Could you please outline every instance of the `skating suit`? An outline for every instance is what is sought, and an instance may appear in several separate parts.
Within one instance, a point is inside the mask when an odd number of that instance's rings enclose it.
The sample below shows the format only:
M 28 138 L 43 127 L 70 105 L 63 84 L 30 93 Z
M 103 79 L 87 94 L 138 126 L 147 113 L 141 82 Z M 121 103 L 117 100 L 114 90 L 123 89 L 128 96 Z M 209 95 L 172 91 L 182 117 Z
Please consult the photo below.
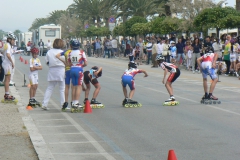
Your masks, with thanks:
M 122 83 L 123 87 L 127 87 L 125 86 L 128 85 L 132 91 L 133 90 L 135 89 L 134 76 L 139 73 L 142 73 L 142 70 L 131 68 L 133 69 L 126 70 L 122 76 Z
M 33 70 L 35 71 L 30 71 L 29 76 L 30 85 L 38 84 L 38 70 Z M 41 63 L 39 59 L 37 58 L 31 58 L 29 62 L 30 68 L 34 67 L 38 67 L 41 66 Z
M 13 70 L 12 65 L 12 64 L 8 58 L 7 55 L 8 54 L 9 54 L 11 58 L 14 51 L 13 50 L 13 49 L 9 43 L 6 43 L 4 46 L 4 56 L 2 66 L 4 70 L 5 75 L 11 75 Z
M 215 74 L 215 70 L 216 69 L 212 68 L 212 63 L 214 59 L 215 55 L 214 53 L 207 53 L 202 56 L 202 61 L 201 65 L 202 73 L 203 78 L 206 79 L 208 75 L 212 78 L 210 79 L 216 79 L 217 77 L 216 72 Z
M 87 61 L 85 53 L 83 50 L 73 50 L 69 53 L 68 60 L 71 64 L 72 64 L 70 70 L 70 76 L 72 80 L 72 84 L 75 86 L 78 85 L 82 85 L 83 77 L 83 68 L 84 62 L 86 62 Z
M 173 65 L 175 64 L 164 62 L 163 61 L 160 65 L 160 66 L 164 71 L 166 68 L 169 73 L 170 71 L 170 74 L 167 80 L 169 82 L 174 82 L 180 75 L 180 70 L 176 67 L 178 66 Z
M 71 80 L 70 75 L 70 66 L 69 65 L 65 65 L 65 83 L 66 85 L 70 85 L 70 78 Z M 68 60 L 69 54 L 72 50 L 67 50 L 63 52 L 62 51 L 61 56 L 64 56 L 66 60 Z

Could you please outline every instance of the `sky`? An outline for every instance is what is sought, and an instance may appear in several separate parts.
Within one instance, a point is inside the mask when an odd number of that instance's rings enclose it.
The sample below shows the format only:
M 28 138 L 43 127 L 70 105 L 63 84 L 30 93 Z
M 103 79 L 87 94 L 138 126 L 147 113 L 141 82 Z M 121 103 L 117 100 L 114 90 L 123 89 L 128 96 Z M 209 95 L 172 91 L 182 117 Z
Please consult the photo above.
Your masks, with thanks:
M 4 0 L 0 0 L 1 4 L 0 9 L 3 16 L 0 17 L 0 29 L 7 32 L 10 31 L 14 32 L 17 28 L 18 29 L 23 32 L 27 32 L 36 18 L 46 18 L 49 14 L 50 13 L 55 10 L 66 10 L 68 6 L 72 4 L 74 0 Z M 228 6 L 234 7 L 236 2 L 236 0 L 226 0 Z M 218 2 L 221 0 L 214 0 L 212 1 Z

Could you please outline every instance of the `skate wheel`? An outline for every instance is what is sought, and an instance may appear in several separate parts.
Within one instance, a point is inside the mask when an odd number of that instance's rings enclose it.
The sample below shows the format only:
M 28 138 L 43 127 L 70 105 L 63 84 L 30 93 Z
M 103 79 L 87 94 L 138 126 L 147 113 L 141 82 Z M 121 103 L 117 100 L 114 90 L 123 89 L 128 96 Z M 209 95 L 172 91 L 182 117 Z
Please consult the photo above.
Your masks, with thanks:
M 130 104 L 129 107 L 132 108 L 133 108 L 133 104 Z
M 209 101 L 209 104 L 212 104 L 212 101 Z
M 137 107 L 141 107 L 141 106 L 140 102 L 138 105 L 137 103 Z
M 221 104 L 221 101 L 218 101 L 218 104 Z
M 129 104 L 125 104 L 124 107 L 127 108 L 129 107 Z
M 206 102 L 205 100 L 204 104 L 208 104 L 207 100 Z
M 104 104 L 101 108 L 105 108 Z
M 71 113 L 74 113 L 74 109 L 71 109 Z
M 102 107 L 99 105 L 97 105 L 98 110 L 100 108 Z
M 4 100 L 1 100 L 2 103 L 4 103 Z
M 214 102 L 213 100 L 213 104 L 216 104 L 215 100 Z

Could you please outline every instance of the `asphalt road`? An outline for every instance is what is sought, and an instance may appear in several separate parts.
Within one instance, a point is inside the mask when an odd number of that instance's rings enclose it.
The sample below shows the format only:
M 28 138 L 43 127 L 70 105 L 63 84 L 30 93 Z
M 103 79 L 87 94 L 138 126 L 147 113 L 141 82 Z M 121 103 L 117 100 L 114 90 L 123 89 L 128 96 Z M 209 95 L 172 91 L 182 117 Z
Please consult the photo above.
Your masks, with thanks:
M 233 160 L 240 159 L 240 94 L 240 81 L 235 77 L 228 77 L 220 76 L 220 83 L 217 84 L 214 95 L 220 99 L 222 103 L 219 105 L 208 105 L 200 104 L 200 100 L 203 94 L 202 81 L 201 74 L 194 74 L 181 68 L 181 77 L 173 84 L 175 97 L 181 104 L 177 106 L 163 106 L 162 104 L 169 96 L 162 82 L 163 72 L 160 68 L 152 68 L 148 65 L 143 65 L 138 68 L 148 71 L 149 77 L 143 78 L 144 74 L 135 75 L 136 91 L 133 99 L 143 104 L 141 108 L 122 108 L 121 103 L 124 98 L 120 82 L 121 77 L 127 66 L 127 60 L 94 58 L 88 58 L 88 65 L 84 70 L 90 69 L 94 65 L 103 66 L 103 75 L 99 80 L 102 88 L 97 99 L 105 105 L 105 109 L 94 109 L 92 114 L 61 112 L 58 88 L 56 87 L 49 103 L 50 111 L 43 111 L 39 108 L 29 112 L 39 132 L 44 139 L 53 157 L 58 160 L 65 159 L 100 159 L 152 160 L 167 159 L 167 154 L 170 149 L 174 150 L 179 160 Z M 24 73 L 28 78 L 29 66 L 19 61 L 16 55 L 16 74 L 14 80 L 24 102 L 27 105 L 29 97 L 28 88 L 22 86 Z M 47 79 L 48 68 L 44 63 L 44 57 L 40 57 L 43 66 L 43 70 L 39 72 L 39 87 L 37 91 L 37 100 L 42 101 L 45 90 L 48 84 Z M 82 103 L 84 96 L 82 92 L 80 102 Z M 23 56 L 25 60 L 31 57 Z M 92 86 L 90 96 L 92 96 L 93 88 Z

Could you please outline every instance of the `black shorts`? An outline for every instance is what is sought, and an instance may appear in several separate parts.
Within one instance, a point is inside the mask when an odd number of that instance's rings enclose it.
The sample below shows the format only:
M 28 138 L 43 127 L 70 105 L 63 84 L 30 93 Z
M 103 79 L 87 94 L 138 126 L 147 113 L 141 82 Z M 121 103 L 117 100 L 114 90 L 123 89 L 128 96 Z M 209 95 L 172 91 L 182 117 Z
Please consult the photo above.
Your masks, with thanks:
M 98 83 L 97 78 L 92 79 L 89 75 L 89 71 L 85 71 L 84 74 L 84 82 L 86 85 L 90 83 L 90 82 L 94 85 Z
M 175 73 L 171 73 L 168 78 L 167 81 L 173 83 L 180 75 L 180 71 L 177 67 L 176 69 L 176 72 Z

